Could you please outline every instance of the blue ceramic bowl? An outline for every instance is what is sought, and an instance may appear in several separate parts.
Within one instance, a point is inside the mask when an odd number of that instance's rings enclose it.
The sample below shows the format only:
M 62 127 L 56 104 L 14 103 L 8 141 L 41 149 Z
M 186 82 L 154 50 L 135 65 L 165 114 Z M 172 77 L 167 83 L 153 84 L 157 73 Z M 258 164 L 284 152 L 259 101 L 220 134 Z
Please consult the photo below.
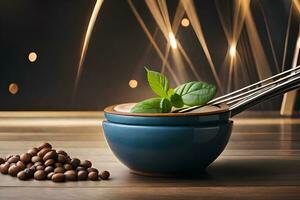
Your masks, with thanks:
M 112 151 L 120 161 L 133 171 L 140 174 L 149 175 L 172 175 L 183 174 L 203 170 L 217 158 L 223 151 L 231 135 L 232 121 L 223 119 L 219 121 L 215 121 L 207 123 L 204 121 L 196 121 L 205 116 L 174 114 L 170 114 L 161 116 L 145 115 L 135 115 L 120 113 L 113 110 L 113 107 L 108 107 L 105 111 L 106 120 L 103 123 L 103 128 L 106 140 L 109 146 Z M 172 124 L 173 120 L 178 123 Z M 163 123 L 159 124 L 160 120 Z

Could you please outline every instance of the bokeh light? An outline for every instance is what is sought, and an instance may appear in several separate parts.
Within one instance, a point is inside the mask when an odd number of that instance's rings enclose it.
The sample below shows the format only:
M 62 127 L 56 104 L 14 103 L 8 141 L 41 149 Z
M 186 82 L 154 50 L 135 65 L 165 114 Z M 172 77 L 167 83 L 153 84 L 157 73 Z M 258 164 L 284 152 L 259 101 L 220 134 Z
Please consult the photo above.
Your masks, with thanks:
M 184 17 L 181 21 L 181 25 L 184 27 L 188 27 L 190 24 L 190 23 L 189 19 L 185 18 Z
M 31 62 L 35 62 L 37 59 L 37 54 L 34 52 L 30 52 L 28 55 L 28 60 Z
M 10 84 L 8 89 L 10 93 L 14 95 L 18 93 L 19 89 L 18 85 L 16 83 L 12 83 Z
M 138 85 L 138 81 L 136 80 L 130 80 L 129 83 L 129 87 L 133 89 L 137 87 Z
M 235 57 L 236 53 L 236 46 L 233 42 L 233 45 L 232 43 L 229 49 L 229 53 L 231 57 Z

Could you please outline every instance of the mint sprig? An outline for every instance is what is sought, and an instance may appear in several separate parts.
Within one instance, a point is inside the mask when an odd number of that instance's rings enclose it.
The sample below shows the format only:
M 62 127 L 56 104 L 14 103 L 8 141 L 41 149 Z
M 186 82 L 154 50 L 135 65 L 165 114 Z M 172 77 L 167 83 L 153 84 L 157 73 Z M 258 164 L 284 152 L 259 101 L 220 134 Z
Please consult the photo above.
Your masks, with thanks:
M 174 89 L 169 87 L 169 82 L 168 78 L 164 75 L 158 72 L 150 70 L 146 68 L 145 69 L 147 73 L 147 78 L 149 85 L 153 92 L 159 96 L 153 98 L 147 99 L 136 104 L 129 112 L 136 113 L 166 113 L 171 112 L 172 107 L 180 108 L 184 106 L 203 106 L 215 96 L 216 92 L 216 88 L 214 85 L 208 84 L 204 82 L 195 81 L 187 83 L 180 85 Z

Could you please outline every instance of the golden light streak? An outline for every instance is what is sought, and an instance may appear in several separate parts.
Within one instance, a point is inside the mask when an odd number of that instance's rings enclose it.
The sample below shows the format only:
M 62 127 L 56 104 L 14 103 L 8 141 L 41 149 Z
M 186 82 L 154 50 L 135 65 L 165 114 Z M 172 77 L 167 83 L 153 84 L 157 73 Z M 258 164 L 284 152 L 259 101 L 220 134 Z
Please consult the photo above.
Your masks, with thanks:
M 285 66 L 286 56 L 288 43 L 290 30 L 292 15 L 292 10 L 293 4 L 291 4 L 289 11 L 289 15 L 287 23 L 287 27 L 285 35 L 284 49 L 282 62 L 281 67 L 283 70 Z
M 263 17 L 266 29 L 269 42 L 271 49 L 272 54 L 274 62 L 276 66 L 277 72 L 278 74 L 280 71 L 280 70 L 277 58 L 275 51 L 275 50 L 272 40 L 271 32 L 269 26 L 268 19 L 267 21 L 266 15 L 263 8 L 262 4 L 259 1 L 258 4 L 260 8 L 263 15 Z
M 171 32 L 169 32 L 168 37 L 169 35 L 169 40 L 170 44 L 173 49 L 177 49 L 177 42 L 175 37 L 173 33 Z
M 224 59 L 223 66 L 223 67 L 226 67 L 226 74 L 228 69 L 227 89 L 227 93 L 231 91 L 232 80 L 235 80 L 233 72 L 237 72 L 237 70 L 234 70 L 234 66 L 239 62 L 241 62 L 241 60 L 240 59 L 236 59 L 237 55 L 237 53 L 236 49 L 237 43 L 240 39 L 242 30 L 244 26 L 246 17 L 249 13 L 249 10 L 250 0 L 234 0 L 233 3 L 233 12 L 232 10 L 233 15 L 232 18 L 227 15 L 231 15 L 231 11 L 229 12 L 224 16 L 224 11 L 227 11 L 219 5 L 220 1 L 216 1 L 216 6 L 220 21 L 226 37 L 229 46 L 228 53 Z M 244 57 L 245 60 L 248 57 Z M 241 5 L 244 4 L 244 6 Z
M 188 17 L 194 30 L 199 41 L 202 47 L 207 59 L 214 77 L 220 92 L 223 93 L 223 88 L 217 72 L 216 70 L 213 62 L 207 45 L 205 39 L 204 34 L 202 30 L 201 25 L 196 12 L 195 7 L 193 0 L 183 0 L 185 1 L 181 1 Z
M 296 100 L 297 95 L 297 91 L 290 91 L 284 95 L 281 106 L 280 114 L 283 115 L 291 116 L 293 114 Z M 299 1 L 294 0 L 291 6 L 288 20 L 288 24 L 286 33 L 285 44 L 283 59 L 282 64 L 282 69 L 284 69 L 285 60 L 286 58 L 286 54 L 289 37 L 290 29 L 292 14 L 292 9 L 294 6 L 297 10 L 299 14 L 300 12 L 300 5 Z M 300 27 L 299 25 L 298 36 L 297 41 L 295 46 L 294 55 L 292 63 L 292 68 L 296 67 L 299 55 L 300 43 Z
M 172 32 L 173 34 L 177 32 L 182 18 L 184 15 L 184 10 L 182 6 L 183 5 L 179 3 L 177 7 L 173 22 L 171 28 L 171 24 L 167 7 L 166 0 L 162 0 L 158 1 L 157 0 L 158 4 L 156 4 L 156 1 L 150 0 L 146 1 L 146 2 L 149 9 L 164 36 L 165 36 L 167 41 L 170 41 L 169 33 Z M 180 52 L 175 52 L 176 49 L 174 48 L 174 51 L 172 51 L 176 69 L 178 73 L 179 79 L 183 81 L 186 81 L 186 71 L 184 67 L 184 65 L 181 54 L 179 53 L 185 53 L 183 56 L 184 57 L 195 76 L 195 77 L 199 78 L 199 76 L 194 66 L 186 53 L 185 52 L 182 46 L 181 45 Z M 169 54 L 170 42 L 168 42 L 165 53 L 165 60 L 167 59 Z M 173 48 L 174 47 L 175 47 L 175 43 L 174 41 L 176 41 L 178 47 L 180 45 L 179 41 L 175 40 L 171 40 L 173 41 Z M 164 64 L 163 62 L 162 69 L 162 73 L 164 70 Z M 171 30 L 173 29 L 174 31 Z M 164 34 L 167 33 L 169 34 Z
M 232 32 L 229 31 L 233 28 L 232 27 L 231 21 L 229 21 L 230 18 L 226 16 L 223 16 L 223 13 L 225 9 L 220 6 L 219 5 L 219 1 L 215 1 L 216 5 L 216 8 L 220 22 L 224 32 L 226 38 L 228 42 L 228 45 L 232 37 Z M 236 12 L 235 10 L 234 12 Z
M 169 16 L 168 9 L 167 5 L 166 0 L 158 0 L 158 5 L 160 9 L 162 18 L 163 18 L 164 22 L 166 27 L 169 32 L 172 32 L 172 30 Z
M 31 62 L 35 62 L 37 59 L 37 54 L 34 52 L 30 52 L 28 55 L 28 60 Z
M 190 25 L 190 21 L 186 18 L 183 18 L 181 21 L 181 25 L 184 27 L 188 27 Z
M 232 39 L 238 41 L 238 37 L 239 38 L 244 25 L 246 16 L 249 14 L 250 10 L 250 0 L 238 0 L 233 2 L 235 3 L 235 8 L 233 20 L 233 24 Z
M 185 14 L 185 11 L 181 3 L 178 3 L 177 7 L 173 20 L 172 25 L 172 29 L 175 34 L 176 34 L 178 30 L 182 19 Z
M 170 50 L 170 43 L 168 43 L 165 49 L 164 58 L 162 63 L 161 72 L 162 73 L 166 72 L 165 71 L 166 65 L 167 62 L 166 62 L 168 58 Z
M 171 26 L 165 23 L 165 21 L 161 12 L 160 13 L 160 9 L 157 4 L 156 1 L 152 0 L 146 0 L 145 2 L 149 9 L 151 13 L 159 27 L 162 32 L 167 40 L 168 40 L 168 35 L 170 30 L 171 32 Z
M 143 30 L 150 41 L 150 42 L 153 46 L 156 51 L 163 62 L 166 62 L 166 66 L 170 73 L 172 77 L 176 84 L 180 84 L 180 83 L 174 71 L 169 64 L 158 46 L 148 29 L 140 15 L 136 9 L 132 2 L 132 0 L 127 0 L 128 3 L 133 12 L 133 13 L 140 24 Z
M 189 64 L 190 68 L 192 71 L 197 80 L 201 80 L 201 78 L 197 72 L 195 67 L 193 63 L 192 62 L 183 48 L 180 43 L 178 43 L 178 47 L 179 51 L 180 51 L 187 62 Z
M 298 49 L 299 51 L 300 45 L 300 37 L 298 37 L 297 41 L 296 46 Z
M 246 16 L 245 21 L 247 32 L 249 37 L 249 41 L 257 72 L 258 72 L 259 79 L 262 80 L 271 76 L 272 74 L 270 70 L 270 67 L 261 41 L 251 12 L 250 11 L 250 4 L 247 2 L 250 0 L 245 0 L 241 2 L 241 5 L 244 10 L 245 9 L 249 10 L 248 14 Z
M 180 43 L 176 39 L 174 35 L 177 31 L 180 24 L 180 22 L 184 14 L 184 10 L 181 4 L 178 4 L 174 18 L 173 24 L 172 27 L 170 22 L 166 1 L 164 0 L 156 1 L 150 0 L 146 0 L 146 3 L 152 15 L 158 26 L 168 42 L 165 52 L 164 59 L 161 71 L 164 72 L 165 70 L 165 62 L 167 59 L 169 55 L 169 51 L 170 45 L 174 51 L 173 52 L 173 56 L 175 63 L 177 74 L 180 80 L 185 81 L 185 77 L 186 71 L 184 68 L 183 61 L 180 53 L 176 52 L 175 51 Z M 200 77 L 199 76 L 193 65 L 189 64 L 192 62 L 188 59 L 187 62 L 192 70 L 196 77 Z M 189 59 L 187 55 L 183 58 Z M 174 31 L 171 30 L 173 29 Z
M 297 9 L 298 13 L 300 13 L 300 1 L 298 0 L 293 0 L 293 4 L 296 9 Z
M 225 58 L 223 64 L 225 64 L 226 70 L 228 69 L 228 73 L 227 86 L 227 92 L 230 92 L 231 90 L 232 81 L 234 80 L 233 76 L 234 68 L 237 62 L 237 53 L 236 49 L 237 43 L 240 39 L 242 29 L 244 26 L 246 15 L 248 14 L 248 10 L 250 2 L 249 0 L 236 0 L 234 1 L 233 2 L 233 16 L 231 21 L 231 17 L 227 15 L 231 15 L 231 11 L 224 16 L 224 12 L 225 10 L 218 4 L 221 2 L 216 1 L 216 6 L 220 21 L 226 37 L 229 46 L 228 53 Z M 241 6 L 242 2 L 243 3 L 248 6 Z M 227 67 L 227 63 L 229 64 L 228 68 Z M 234 71 L 237 72 L 237 70 Z M 243 58 L 246 59 L 248 58 Z
M 128 84 L 130 88 L 134 89 L 135 88 L 138 86 L 138 81 L 133 79 L 134 80 L 130 80 Z
M 180 23 L 180 19 L 182 19 L 182 17 L 183 17 L 185 13 L 183 8 L 181 4 L 179 3 L 178 3 L 175 14 L 172 25 L 172 29 L 175 34 L 177 33 Z M 166 61 L 169 55 L 170 49 L 170 45 L 169 43 L 166 45 L 164 57 Z M 163 62 L 162 65 L 161 69 L 161 73 L 164 73 L 165 69 L 165 64 L 167 63 Z
M 292 115 L 294 111 L 295 103 L 297 95 L 297 90 L 295 90 L 285 93 L 283 98 L 280 113 L 281 115 L 285 115 L 290 116 Z M 295 68 L 297 65 L 299 57 L 300 43 L 300 27 L 299 25 L 298 32 L 298 36 L 297 41 L 295 47 L 293 59 L 292 64 L 292 68 Z
M 79 64 L 76 77 L 74 89 L 74 93 L 76 92 L 78 84 L 82 70 L 82 68 L 86 55 L 90 40 L 91 35 L 97 18 L 99 12 L 104 0 L 97 0 L 94 7 L 91 17 L 89 21 L 86 33 L 84 39 L 83 47 L 81 53 Z

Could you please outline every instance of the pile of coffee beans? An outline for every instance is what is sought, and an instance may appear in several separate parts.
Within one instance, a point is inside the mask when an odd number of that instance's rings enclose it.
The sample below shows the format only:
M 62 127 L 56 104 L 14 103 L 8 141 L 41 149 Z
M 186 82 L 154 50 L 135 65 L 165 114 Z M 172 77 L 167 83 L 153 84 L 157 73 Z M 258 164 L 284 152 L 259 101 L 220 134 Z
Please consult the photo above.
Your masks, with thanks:
M 9 155 L 4 158 L 6 159 L 0 158 L 0 172 L 3 174 L 8 174 L 12 176 L 17 177 L 21 180 L 26 180 L 34 178 L 36 180 L 52 180 L 53 182 L 76 181 L 89 180 L 96 181 L 101 180 L 105 180 L 109 179 L 110 173 L 107 171 L 103 171 L 99 173 L 98 169 L 92 167 L 92 163 L 87 160 L 80 160 L 77 158 L 71 158 L 65 151 L 52 149 L 52 145 L 48 143 L 43 143 L 38 147 L 34 147 L 25 153 L 21 155 Z

